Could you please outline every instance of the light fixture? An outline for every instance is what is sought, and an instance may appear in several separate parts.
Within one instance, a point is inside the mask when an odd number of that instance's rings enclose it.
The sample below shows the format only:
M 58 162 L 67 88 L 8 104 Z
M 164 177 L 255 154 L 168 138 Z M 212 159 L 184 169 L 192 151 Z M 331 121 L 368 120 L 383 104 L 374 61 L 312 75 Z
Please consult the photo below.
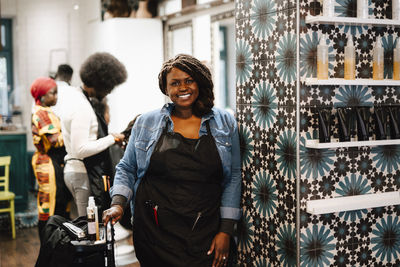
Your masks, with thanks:
M 79 8 L 79 6 L 76 2 L 73 6 L 74 11 L 75 10 L 78 10 Z

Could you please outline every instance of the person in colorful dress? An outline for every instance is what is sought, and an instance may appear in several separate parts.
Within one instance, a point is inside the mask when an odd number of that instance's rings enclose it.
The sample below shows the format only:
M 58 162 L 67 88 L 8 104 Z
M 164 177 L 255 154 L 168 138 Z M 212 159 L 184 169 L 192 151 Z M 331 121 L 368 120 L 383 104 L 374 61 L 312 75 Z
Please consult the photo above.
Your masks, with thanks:
M 127 202 L 131 200 L 131 209 L 133 216 L 133 236 L 136 255 L 142 267 L 163 266 L 189 266 L 196 267 L 217 266 L 231 266 L 235 249 L 235 243 L 232 238 L 235 224 L 240 219 L 240 197 L 241 191 L 240 152 L 238 128 L 235 118 L 227 111 L 213 107 L 213 84 L 210 70 L 193 56 L 181 54 L 163 64 L 159 77 L 159 86 L 162 92 L 170 98 L 173 103 L 167 103 L 163 108 L 140 115 L 134 125 L 124 156 L 117 166 L 114 184 L 111 190 L 112 200 L 111 208 L 102 213 L 104 225 L 111 220 L 113 224 L 120 219 Z
M 31 85 L 31 93 L 35 101 L 35 105 L 32 117 L 32 130 L 33 142 L 37 150 L 32 157 L 32 165 L 39 188 L 37 198 L 37 202 L 39 217 L 39 235 L 41 238 L 41 232 L 49 217 L 55 214 L 68 218 L 67 207 L 68 202 L 71 196 L 65 185 L 63 177 L 63 160 L 66 153 L 61 132 L 61 126 L 59 118 L 53 112 L 50 107 L 56 104 L 57 100 L 57 84 L 53 79 L 45 77 L 39 77 Z

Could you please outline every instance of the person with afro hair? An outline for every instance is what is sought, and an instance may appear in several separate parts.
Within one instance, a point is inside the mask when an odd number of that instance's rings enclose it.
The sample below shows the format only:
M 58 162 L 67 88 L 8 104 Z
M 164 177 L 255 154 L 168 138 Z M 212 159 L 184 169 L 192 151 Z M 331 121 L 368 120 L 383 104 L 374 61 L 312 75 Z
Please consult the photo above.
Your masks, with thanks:
M 111 208 L 103 212 L 103 220 L 105 224 L 110 220 L 114 223 L 120 220 L 129 200 L 133 217 L 133 233 L 135 252 L 141 266 L 190 266 L 194 267 L 213 266 L 232 266 L 236 252 L 236 245 L 233 238 L 235 226 L 240 217 L 240 204 L 241 184 L 239 139 L 237 122 L 229 112 L 214 107 L 213 83 L 210 70 L 197 59 L 189 55 L 180 54 L 164 63 L 158 77 L 160 90 L 172 101 L 160 109 L 140 115 L 133 126 L 129 140 L 123 157 L 117 165 L 114 183 L 111 189 L 112 202 Z
M 61 119 L 65 145 L 67 153 L 65 158 L 64 177 L 65 183 L 72 195 L 77 208 L 78 216 L 85 216 L 89 196 L 94 196 L 99 210 L 106 209 L 110 203 L 108 192 L 104 192 L 103 176 L 109 176 L 112 174 L 111 163 L 108 148 L 116 143 L 120 144 L 124 137 L 122 134 L 113 133 L 109 134 L 107 125 L 104 118 L 104 114 L 99 113 L 95 111 L 90 100 L 92 98 L 96 98 L 100 101 L 105 97 L 117 86 L 124 82 L 127 78 L 127 72 L 123 64 L 117 59 L 109 53 L 96 53 L 87 58 L 80 68 L 80 77 L 83 84 L 80 88 L 75 88 L 66 106 Z

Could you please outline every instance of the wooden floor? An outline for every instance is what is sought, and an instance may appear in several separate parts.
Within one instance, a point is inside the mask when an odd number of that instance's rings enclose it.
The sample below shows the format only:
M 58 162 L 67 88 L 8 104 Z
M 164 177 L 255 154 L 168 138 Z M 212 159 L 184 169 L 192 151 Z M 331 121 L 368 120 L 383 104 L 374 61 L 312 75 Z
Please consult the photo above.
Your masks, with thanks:
M 35 265 L 38 254 L 39 253 L 40 245 L 37 229 L 37 227 L 31 227 L 33 228 L 17 229 L 16 238 L 14 241 L 11 237 L 11 233 L 5 232 L 0 232 L 0 267 L 19 267 L 23 266 L 32 267 Z M 133 264 L 125 265 L 127 267 L 141 267 L 137 262 Z

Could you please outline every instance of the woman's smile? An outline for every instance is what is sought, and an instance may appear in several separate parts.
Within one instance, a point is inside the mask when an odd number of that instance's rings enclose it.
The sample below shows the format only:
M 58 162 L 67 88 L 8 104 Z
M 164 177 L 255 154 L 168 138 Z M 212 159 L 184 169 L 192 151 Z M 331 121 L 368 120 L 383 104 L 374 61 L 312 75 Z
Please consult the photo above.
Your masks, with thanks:
M 198 86 L 196 82 L 190 75 L 183 71 L 177 68 L 172 68 L 170 72 L 168 73 L 167 78 L 167 91 L 168 95 L 173 103 L 175 104 L 177 108 L 191 108 L 193 104 L 196 100 L 199 94 L 199 90 Z

